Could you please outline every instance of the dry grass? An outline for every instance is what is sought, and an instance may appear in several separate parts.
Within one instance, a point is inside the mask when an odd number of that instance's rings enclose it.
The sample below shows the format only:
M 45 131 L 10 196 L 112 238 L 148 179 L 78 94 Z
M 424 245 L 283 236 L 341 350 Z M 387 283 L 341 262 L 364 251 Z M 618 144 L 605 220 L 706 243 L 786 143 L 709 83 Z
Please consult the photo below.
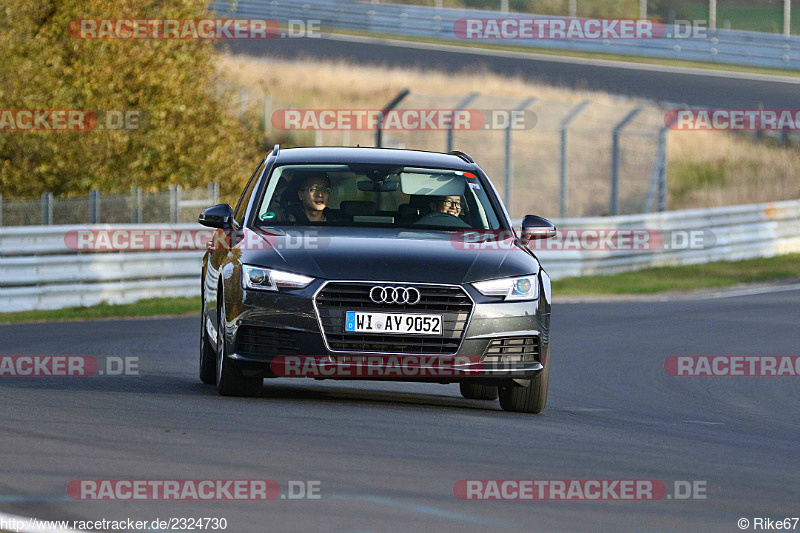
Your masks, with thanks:
M 584 90 L 549 86 L 517 78 L 504 77 L 477 70 L 457 73 L 360 65 L 342 62 L 292 61 L 223 55 L 218 67 L 233 83 L 247 88 L 254 95 L 268 95 L 274 110 L 291 106 L 302 109 L 380 109 L 405 87 L 413 92 L 401 105 L 406 108 L 454 108 L 464 96 L 474 91 L 483 94 L 469 106 L 474 109 L 512 109 L 528 96 L 538 98 L 530 107 L 538 119 L 535 129 L 513 132 L 513 199 L 508 203 L 513 217 L 530 212 L 557 217 L 559 190 L 559 123 L 576 104 L 588 98 L 592 103 L 572 124 L 569 131 L 569 216 L 607 215 L 610 195 L 611 128 L 633 108 L 642 106 L 643 110 L 628 126 L 622 139 L 619 213 L 641 213 L 648 192 L 656 150 L 654 134 L 663 123 L 663 110 L 653 105 Z M 670 209 L 712 206 L 796 198 L 800 197 L 800 152 L 730 134 L 702 132 L 671 132 L 669 136 L 669 156 Z M 504 188 L 504 132 L 498 131 L 456 132 L 454 147 L 474 155 L 502 192 Z M 316 134 L 312 132 L 274 133 L 283 145 L 374 145 L 373 131 L 328 131 Z M 443 151 L 446 147 L 445 132 L 387 132 L 384 137 L 387 146 Z M 262 105 L 253 98 L 249 102 L 256 110 Z

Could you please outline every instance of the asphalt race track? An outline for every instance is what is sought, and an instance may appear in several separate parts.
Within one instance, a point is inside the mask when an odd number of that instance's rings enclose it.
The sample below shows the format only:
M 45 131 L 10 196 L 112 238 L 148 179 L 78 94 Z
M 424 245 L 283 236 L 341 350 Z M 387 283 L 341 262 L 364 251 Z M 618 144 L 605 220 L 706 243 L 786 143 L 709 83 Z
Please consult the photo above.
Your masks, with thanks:
M 554 305 L 551 387 L 548 406 L 540 416 L 505 413 L 496 402 L 462 400 L 455 385 L 357 383 L 304 380 L 267 380 L 260 399 L 223 398 L 197 380 L 197 321 L 196 317 L 0 326 L 0 355 L 51 355 L 138 356 L 140 377 L 0 378 L 2 405 L 0 513 L 55 519 L 148 519 L 176 517 L 225 517 L 232 532 L 312 531 L 738 531 L 738 518 L 799 516 L 797 478 L 800 467 L 800 377 L 670 377 L 663 364 L 669 355 L 798 355 L 800 291 L 695 301 L 573 304 Z M 84 479 L 274 479 L 285 492 L 289 480 L 320 481 L 321 499 L 236 502 L 92 502 L 70 500 L 65 489 L 71 480 Z M 664 481 L 669 494 L 676 480 L 705 482 L 706 499 L 643 501 L 460 501 L 453 496 L 453 484 L 462 479 L 654 479 Z
M 401 46 L 386 44 L 374 39 L 367 43 L 338 39 L 305 38 L 301 39 L 277 39 L 266 41 L 230 41 L 230 50 L 235 53 L 296 59 L 309 58 L 350 61 L 356 63 L 420 68 L 449 72 L 474 72 L 480 75 L 484 72 L 527 78 L 544 84 L 594 90 L 682 105 L 743 109 L 795 109 L 800 91 L 800 79 L 781 80 L 775 77 L 748 76 L 724 77 L 705 71 L 689 73 L 670 69 L 660 70 L 653 66 L 629 64 L 626 68 L 620 63 L 609 65 L 599 62 L 580 63 L 575 59 L 519 54 L 502 54 L 487 55 L 486 51 L 450 46 L 437 47 L 407 43 Z

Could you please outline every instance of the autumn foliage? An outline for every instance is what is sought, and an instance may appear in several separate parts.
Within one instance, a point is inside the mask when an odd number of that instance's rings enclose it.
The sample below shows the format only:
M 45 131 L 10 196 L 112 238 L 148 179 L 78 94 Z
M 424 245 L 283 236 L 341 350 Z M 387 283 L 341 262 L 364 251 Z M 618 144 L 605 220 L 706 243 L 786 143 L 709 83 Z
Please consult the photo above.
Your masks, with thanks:
M 194 0 L 174 1 L 85 0 L 4 0 L 0 5 L 0 110 L 95 110 L 102 121 L 132 113 L 141 119 L 137 129 L 109 129 L 42 131 L 13 130 L 0 126 L 0 192 L 6 196 L 31 196 L 44 192 L 80 194 L 92 189 L 107 191 L 127 191 L 132 186 L 161 190 L 172 184 L 195 188 L 213 181 L 221 184 L 224 193 L 239 190 L 269 143 L 225 109 L 224 98 L 218 99 L 218 76 L 214 69 L 215 43 L 207 40 L 88 40 L 71 37 L 67 26 L 76 18 L 192 18 L 209 15 L 206 3 Z

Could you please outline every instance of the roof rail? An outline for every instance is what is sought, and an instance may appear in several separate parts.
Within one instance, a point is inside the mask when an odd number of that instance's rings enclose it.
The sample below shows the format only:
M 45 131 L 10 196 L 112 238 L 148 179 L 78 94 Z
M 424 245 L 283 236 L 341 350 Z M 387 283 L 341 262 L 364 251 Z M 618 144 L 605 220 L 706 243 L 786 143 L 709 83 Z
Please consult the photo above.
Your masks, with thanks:
M 474 159 L 468 154 L 464 152 L 458 150 L 455 150 L 448 152 L 448 155 L 454 155 L 469 163 L 475 163 Z
M 272 149 L 272 154 L 273 156 L 277 156 L 279 154 L 280 150 L 280 146 L 279 144 L 275 144 L 273 150 Z

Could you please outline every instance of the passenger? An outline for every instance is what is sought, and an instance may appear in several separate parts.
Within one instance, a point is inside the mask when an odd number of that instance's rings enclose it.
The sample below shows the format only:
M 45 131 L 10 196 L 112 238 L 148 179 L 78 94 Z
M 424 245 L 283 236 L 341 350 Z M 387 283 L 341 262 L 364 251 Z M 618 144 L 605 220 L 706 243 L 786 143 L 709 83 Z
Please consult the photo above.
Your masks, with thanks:
M 432 213 L 439 212 L 447 213 L 457 217 L 461 214 L 461 196 L 441 196 L 435 201 L 429 203 Z

